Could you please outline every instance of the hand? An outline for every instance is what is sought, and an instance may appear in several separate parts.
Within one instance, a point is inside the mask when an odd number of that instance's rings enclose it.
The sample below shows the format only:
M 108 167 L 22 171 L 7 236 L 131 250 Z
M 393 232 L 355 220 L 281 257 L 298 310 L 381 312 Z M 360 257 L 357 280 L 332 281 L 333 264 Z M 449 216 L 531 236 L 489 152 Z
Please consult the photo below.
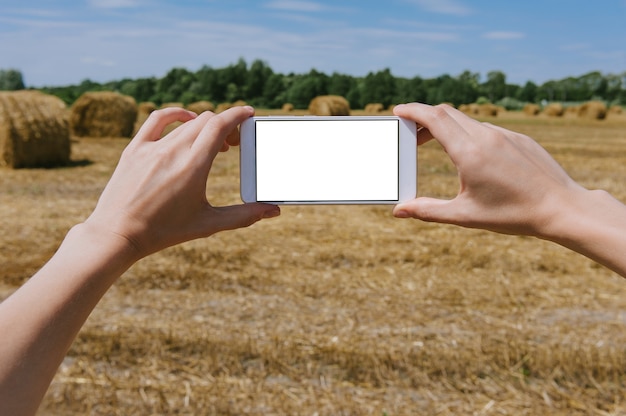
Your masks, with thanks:
M 401 218 L 408 217 L 429 221 L 454 224 L 474 228 L 481 228 L 508 234 L 520 234 L 540 236 L 568 199 L 568 195 L 587 191 L 572 180 L 551 156 L 537 143 L 529 137 L 486 123 L 479 122 L 447 105 L 433 106 L 414 103 L 395 107 L 394 114 L 410 119 L 423 126 L 418 132 L 418 146 L 434 138 L 441 143 L 457 169 L 460 183 L 458 195 L 453 200 L 443 200 L 423 197 L 397 205 L 394 209 L 394 215 Z
M 85 223 L 99 230 L 119 235 L 132 244 L 140 257 L 188 240 L 208 236 L 219 231 L 248 226 L 261 219 L 280 215 L 280 210 L 276 206 L 258 203 L 215 208 L 208 201 L 206 195 L 207 179 L 214 159 L 219 152 L 239 143 L 237 125 L 254 114 L 254 110 L 249 107 L 235 107 L 217 115 L 206 111 L 200 115 L 178 108 L 169 108 L 153 112 L 124 151 L 117 167 L 92 214 Z M 183 124 L 161 139 L 164 128 L 177 120 Z

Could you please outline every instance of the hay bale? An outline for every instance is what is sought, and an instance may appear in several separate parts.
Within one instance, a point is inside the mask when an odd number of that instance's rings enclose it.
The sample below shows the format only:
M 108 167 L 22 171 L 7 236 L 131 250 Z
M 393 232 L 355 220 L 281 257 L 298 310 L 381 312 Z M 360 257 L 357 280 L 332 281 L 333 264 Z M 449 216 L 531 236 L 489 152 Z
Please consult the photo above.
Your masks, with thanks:
M 560 117 L 564 115 L 565 111 L 564 106 L 560 103 L 550 103 L 544 108 L 543 113 L 548 116 L 551 117 Z
M 476 103 L 473 103 L 469 105 L 469 114 L 478 115 L 480 111 L 480 105 Z
M 484 103 L 486 104 L 481 104 L 477 105 L 477 115 L 481 116 L 494 117 L 498 115 L 498 108 L 496 105 L 488 103 Z
M 158 108 L 155 103 L 151 102 L 143 102 L 138 105 L 138 115 L 148 115 L 150 114 Z
M 54 96 L 45 94 L 35 91 L 19 91 L 15 92 L 0 92 L 0 165 L 12 168 L 39 167 L 47 167 L 65 164 L 69 163 L 71 146 L 66 107 L 62 100 Z
M 621 106 L 617 105 L 613 105 L 608 109 L 608 113 L 614 115 L 619 115 L 623 113 L 623 109 Z
M 216 113 L 220 113 L 232 107 L 233 105 L 234 104 L 230 103 L 226 102 L 228 103 L 219 103 L 215 111 Z
M 132 135 L 135 122 L 137 118 L 138 108 L 135 101 L 132 97 L 113 92 L 89 92 L 82 95 L 74 104 L 71 109 L 70 122 L 71 133 L 80 137 L 129 137 Z
M 578 117 L 581 118 L 596 120 L 601 120 L 605 118 L 607 114 L 607 109 L 606 105 L 602 102 L 598 101 L 589 101 L 579 106 L 578 111 Z
M 308 109 L 310 114 L 324 116 L 341 116 L 350 115 L 350 107 L 348 102 L 344 97 L 333 95 L 328 95 L 324 96 L 319 96 L 312 99 Z
M 165 102 L 167 103 L 163 103 L 160 108 L 162 109 L 167 108 L 184 108 L 184 104 L 181 102 Z
M 244 101 L 242 100 L 238 100 L 232 103 L 226 102 L 227 103 L 222 103 L 218 105 L 216 110 L 214 112 L 219 113 L 236 106 L 244 106 L 248 104 Z
M 191 103 L 187 106 L 187 110 L 194 112 L 197 114 L 200 114 L 206 111 L 210 111 L 211 112 L 215 111 L 215 107 L 213 103 L 209 101 L 201 100 L 203 101 L 199 101 L 192 103 Z
M 523 110 L 524 114 L 525 114 L 529 116 L 535 116 L 539 114 L 541 110 L 541 108 L 536 104 L 528 103 L 524 105 Z
M 570 106 L 568 106 L 565 110 L 565 115 L 570 115 L 577 116 L 579 108 L 578 106 L 574 105 Z
M 458 108 L 458 110 L 466 114 L 471 114 L 471 110 L 472 112 L 470 105 L 466 104 L 461 104 Z
M 156 111 L 158 108 L 156 104 L 152 102 L 143 102 L 138 105 L 138 111 L 133 133 L 133 137 L 137 133 L 140 128 L 145 122 L 152 112 Z
M 282 105 L 281 111 L 284 112 L 288 113 L 293 111 L 294 109 L 294 105 L 290 103 L 286 103 Z
M 382 103 L 370 103 L 366 105 L 364 111 L 368 114 L 376 114 L 380 113 L 384 111 L 384 107 Z

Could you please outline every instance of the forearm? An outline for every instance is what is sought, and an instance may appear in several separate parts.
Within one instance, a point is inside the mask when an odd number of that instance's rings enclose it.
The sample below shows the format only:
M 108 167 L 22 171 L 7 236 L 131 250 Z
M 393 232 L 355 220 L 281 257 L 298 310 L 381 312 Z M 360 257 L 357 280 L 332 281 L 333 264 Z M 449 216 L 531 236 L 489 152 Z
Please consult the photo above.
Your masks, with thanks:
M 555 209 L 555 214 L 550 224 L 546 225 L 544 233 L 539 237 L 552 241 L 586 256 L 595 261 L 626 277 L 626 206 L 605 191 L 597 191 L 582 190 L 576 192 L 568 198 L 563 198 L 560 206 Z
M 103 295 L 119 276 L 138 259 L 132 246 L 121 237 L 94 229 L 91 225 L 81 224 L 71 230 L 56 253 L 45 266 L 24 285 L 0 305 L 0 333 L 2 337 L 0 344 L 0 414 L 34 414 L 56 371 L 84 322 Z

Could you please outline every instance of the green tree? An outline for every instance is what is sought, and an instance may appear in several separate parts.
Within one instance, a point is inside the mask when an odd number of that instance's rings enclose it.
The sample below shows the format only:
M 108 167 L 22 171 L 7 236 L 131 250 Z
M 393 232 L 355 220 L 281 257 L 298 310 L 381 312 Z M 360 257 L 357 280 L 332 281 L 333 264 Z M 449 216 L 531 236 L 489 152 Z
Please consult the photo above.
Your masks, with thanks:
M 195 74 L 184 68 L 173 68 L 162 78 L 157 81 L 155 90 L 155 94 L 151 99 L 157 104 L 162 104 L 168 102 L 175 102 L 182 101 L 184 92 L 188 90 L 191 85 L 195 80 Z
M 328 76 L 314 69 L 313 69 L 307 74 L 293 77 L 293 81 L 290 86 L 287 92 L 287 101 L 293 104 L 297 108 L 307 108 L 311 100 L 317 96 L 327 94 L 327 90 Z
M 474 102 L 478 97 L 478 92 L 473 88 L 471 84 L 459 79 L 459 77 L 454 77 L 446 74 L 425 82 L 426 86 L 427 96 L 426 102 L 434 105 L 445 102 L 449 102 L 457 106 L 461 104 Z
M 0 90 L 7 91 L 23 90 L 25 87 L 21 71 L 14 69 L 0 69 Z
M 349 101 L 351 108 L 365 108 L 363 107 L 370 102 L 364 102 L 363 93 L 365 87 L 365 83 L 363 78 L 357 78 L 354 83 L 353 87 L 349 90 L 345 98 Z
M 520 100 L 520 101 L 532 103 L 537 101 L 537 94 L 538 86 L 531 81 L 527 81 L 525 85 L 517 91 L 516 98 Z
M 375 73 L 371 72 L 364 78 L 364 88 L 362 94 L 362 100 L 365 104 L 372 103 L 381 103 L 385 107 L 386 107 L 392 104 L 396 95 L 396 81 L 389 68 L 383 70 Z
M 127 79 L 120 82 L 118 89 L 120 93 L 131 96 L 138 102 L 145 102 L 150 100 L 155 95 L 156 82 L 156 78 L 140 78 L 135 80 Z
M 427 91 L 424 79 L 418 76 L 409 79 L 405 78 L 396 78 L 396 94 L 393 101 L 394 104 L 413 102 L 427 102 Z
M 506 85 L 506 76 L 503 72 L 499 71 L 491 71 L 487 73 L 487 78 L 486 82 L 481 85 L 481 94 L 487 96 L 492 103 L 507 96 Z
M 263 93 L 263 102 L 270 108 L 278 108 L 287 102 L 286 93 L 286 78 L 281 74 L 273 73 L 268 79 L 264 86 Z
M 255 60 L 251 65 L 247 73 L 246 81 L 244 89 L 245 93 L 245 99 L 256 105 L 266 105 L 264 93 L 265 86 L 273 73 L 272 69 L 264 62 L 260 60 Z
M 349 93 L 356 85 L 356 81 L 354 77 L 347 75 L 335 72 L 329 77 L 328 82 L 328 86 L 327 90 L 328 94 L 341 96 L 346 97 Z

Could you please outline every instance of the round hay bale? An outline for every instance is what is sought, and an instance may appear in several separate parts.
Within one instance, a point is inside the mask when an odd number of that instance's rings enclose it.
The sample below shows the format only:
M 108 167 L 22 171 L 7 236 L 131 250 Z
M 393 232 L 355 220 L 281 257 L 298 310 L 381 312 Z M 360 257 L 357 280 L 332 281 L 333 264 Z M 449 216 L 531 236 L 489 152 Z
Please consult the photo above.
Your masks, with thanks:
M 139 129 L 147 119 L 150 115 L 150 114 L 158 109 L 157 105 L 152 102 L 143 102 L 138 105 L 138 111 L 133 133 L 133 137 L 137 133 Z
M 608 109 L 608 113 L 614 115 L 619 115 L 623 113 L 623 109 L 621 106 L 617 105 L 613 105 Z
M 143 102 L 138 105 L 138 115 L 148 115 L 150 114 L 158 108 L 155 103 L 151 102 Z
M 79 97 L 71 108 L 70 125 L 72 133 L 79 137 L 129 137 L 132 135 L 135 122 L 137 118 L 138 110 L 135 100 L 132 97 L 113 92 L 88 92 Z
M 498 115 L 498 107 L 495 105 L 487 103 L 483 104 L 479 104 L 477 108 L 477 115 L 481 116 L 494 117 Z
M 529 116 L 535 116 L 539 114 L 541 110 L 539 106 L 540 105 L 529 103 L 528 103 L 524 105 L 523 110 L 524 114 L 528 115 Z
M 184 108 L 184 104 L 181 102 L 165 102 L 167 103 L 163 103 L 160 107 L 161 109 L 168 108 Z
M 15 92 L 0 92 L 0 165 L 12 168 L 47 167 L 67 164 L 70 159 L 71 146 L 66 107 L 62 100 L 54 96 L 45 94 L 35 91 L 17 91 Z
M 216 113 L 220 113 L 232 107 L 234 105 L 231 103 L 219 103 L 215 111 Z
M 550 103 L 544 108 L 543 112 L 546 116 L 553 117 L 559 117 L 563 116 L 565 111 L 563 105 L 560 103 Z
M 380 113 L 384 111 L 384 107 L 382 103 L 371 103 L 366 105 L 364 111 L 368 114 L 376 114 Z
M 284 112 L 288 113 L 293 111 L 294 109 L 294 105 L 290 103 L 286 103 L 282 105 L 281 111 Z
M 574 105 L 570 106 L 568 106 L 565 110 L 565 115 L 570 115 L 577 116 L 579 108 L 578 106 Z
M 319 96 L 312 99 L 309 105 L 308 112 L 313 115 L 328 116 L 341 116 L 350 115 L 350 107 L 348 102 L 344 97 L 333 95 L 327 95 L 325 96 Z
M 199 101 L 192 103 L 191 103 L 187 106 L 187 110 L 194 112 L 197 114 L 200 114 L 206 111 L 208 111 L 212 112 L 215 110 L 215 106 L 212 102 L 203 100 L 204 101 Z
M 229 102 L 219 104 L 214 112 L 219 113 L 236 106 L 244 106 L 248 104 L 244 101 L 242 100 L 238 100 L 230 104 Z
M 602 102 L 598 101 L 589 101 L 579 106 L 578 111 L 578 117 L 581 118 L 596 120 L 601 120 L 605 118 L 607 114 L 607 109 L 606 105 Z
M 470 105 L 466 104 L 461 104 L 458 108 L 458 110 L 466 114 L 471 114 L 471 109 Z

